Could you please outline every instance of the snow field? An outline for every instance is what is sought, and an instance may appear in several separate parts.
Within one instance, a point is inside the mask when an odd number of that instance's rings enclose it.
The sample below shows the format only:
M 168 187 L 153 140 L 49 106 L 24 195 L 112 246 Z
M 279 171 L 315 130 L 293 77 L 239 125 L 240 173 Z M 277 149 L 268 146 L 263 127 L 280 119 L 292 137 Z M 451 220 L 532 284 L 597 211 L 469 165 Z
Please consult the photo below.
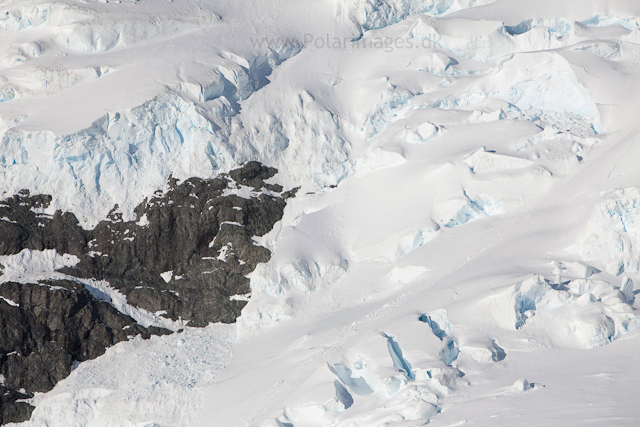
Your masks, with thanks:
M 232 357 L 235 326 L 219 324 L 200 329 L 187 328 L 182 332 L 163 337 L 151 337 L 148 341 L 138 338 L 118 344 L 110 349 L 100 358 L 80 364 L 72 373 L 51 392 L 34 398 L 35 410 L 31 420 L 23 425 L 55 427 L 53 426 L 78 427 L 90 425 L 113 426 L 162 426 L 191 425 L 197 410 L 202 404 L 202 392 L 213 383 Z

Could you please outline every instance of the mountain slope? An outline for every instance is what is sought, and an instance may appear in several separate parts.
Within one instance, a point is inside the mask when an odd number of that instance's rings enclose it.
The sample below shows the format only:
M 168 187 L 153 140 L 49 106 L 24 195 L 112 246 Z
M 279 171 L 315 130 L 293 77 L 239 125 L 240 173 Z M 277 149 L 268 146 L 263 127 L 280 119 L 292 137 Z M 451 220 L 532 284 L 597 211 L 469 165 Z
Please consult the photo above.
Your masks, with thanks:
M 52 196 L 42 213 L 71 212 L 87 234 L 111 213 L 133 228 L 156 190 L 227 180 L 217 196 L 250 205 L 260 196 L 269 214 L 246 218 L 247 235 L 196 253 L 224 261 L 234 248 L 233 274 L 249 276 L 250 295 L 223 294 L 236 311 L 222 317 L 217 299 L 192 324 L 237 318 L 235 325 L 189 325 L 178 334 L 117 344 L 96 360 L 81 363 L 50 392 L 30 399 L 35 408 L 29 426 L 148 425 L 258 426 L 262 427 L 464 425 L 583 425 L 589 422 L 634 426 L 640 320 L 635 299 L 639 270 L 637 131 L 640 11 L 634 1 L 500 1 L 379 0 L 279 2 L 171 2 L 148 0 L 99 3 L 67 0 L 60 2 L 21 1 L 2 5 L 0 25 L 3 64 L 0 73 L 1 188 L 7 198 L 23 190 Z M 150 242 L 172 256 L 148 267 L 153 277 L 176 283 L 184 268 L 197 275 L 192 295 L 210 291 L 211 282 L 173 239 Z M 82 270 L 84 277 L 108 280 L 136 306 L 163 321 L 178 321 L 184 313 L 152 293 L 136 299 L 136 288 L 118 276 Z M 232 221 L 179 203 L 202 231 Z M 277 170 L 246 184 L 232 172 L 258 166 Z M 57 245 L 59 256 L 88 256 Z M 45 274 L 69 274 L 54 264 Z M 238 257 L 238 240 L 252 256 Z M 164 204 L 158 203 L 156 217 L 166 216 Z M 115 379 L 126 364 L 126 380 Z

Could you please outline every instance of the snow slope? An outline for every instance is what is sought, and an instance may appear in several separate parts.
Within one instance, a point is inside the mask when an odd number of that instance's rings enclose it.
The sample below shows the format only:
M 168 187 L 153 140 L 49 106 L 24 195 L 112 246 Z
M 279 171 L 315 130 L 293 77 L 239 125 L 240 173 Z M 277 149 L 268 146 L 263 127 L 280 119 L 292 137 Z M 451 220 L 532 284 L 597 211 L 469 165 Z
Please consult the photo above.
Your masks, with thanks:
M 638 114 L 640 51 L 640 7 L 631 0 L 499 1 L 392 0 L 166 2 L 158 0 L 50 3 L 28 0 L 0 6 L 0 48 L 4 60 L 0 73 L 0 186 L 7 195 L 23 188 L 54 195 L 53 207 L 74 211 L 85 226 L 92 226 L 118 202 L 128 219 L 134 206 L 166 183 L 167 177 L 213 176 L 252 158 L 279 169 L 280 185 L 302 188 L 286 207 L 284 219 L 260 243 L 274 251 L 271 260 L 251 273 L 251 297 L 236 326 L 214 325 L 144 342 L 121 343 L 96 360 L 82 364 L 50 393 L 36 397 L 32 426 L 172 425 L 292 427 L 330 426 L 517 425 L 583 426 L 589 422 L 632 427 L 640 423 L 634 404 L 638 397 L 640 321 L 636 297 L 639 280 Z

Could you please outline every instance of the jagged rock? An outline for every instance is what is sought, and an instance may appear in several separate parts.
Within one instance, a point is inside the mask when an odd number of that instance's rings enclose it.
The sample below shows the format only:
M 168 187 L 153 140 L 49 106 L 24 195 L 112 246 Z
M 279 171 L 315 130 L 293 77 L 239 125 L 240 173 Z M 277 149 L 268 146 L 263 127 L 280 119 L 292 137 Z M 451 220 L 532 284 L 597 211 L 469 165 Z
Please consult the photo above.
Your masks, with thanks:
M 34 407 L 25 402 L 20 402 L 19 400 L 29 399 L 30 396 L 0 385 L 0 392 L 2 396 L 0 400 L 0 424 L 4 424 L 12 422 L 18 423 L 29 419 L 33 411 Z
M 116 205 L 106 220 L 102 221 L 92 230 L 83 230 L 74 215 L 58 211 L 52 216 L 36 213 L 49 205 L 52 197 L 44 195 L 30 196 L 26 191 L 0 203 L 0 236 L 0 255 L 15 254 L 24 249 L 42 250 L 49 249 L 78 256 L 81 261 L 74 269 L 65 269 L 65 273 L 78 277 L 106 280 L 126 296 L 130 304 L 154 312 L 165 311 L 168 318 L 188 320 L 190 326 L 204 326 L 212 322 L 234 322 L 246 302 L 230 299 L 233 295 L 249 293 L 249 281 L 246 277 L 259 263 L 268 261 L 270 254 L 268 250 L 255 244 L 252 237 L 266 235 L 282 217 L 287 198 L 295 195 L 295 190 L 283 193 L 280 185 L 264 183 L 278 171 L 255 162 L 250 162 L 226 175 L 207 180 L 192 178 L 180 183 L 171 178 L 167 193 L 160 192 L 136 208 L 136 221 L 124 222 Z M 223 192 L 248 187 L 252 193 L 249 198 Z
M 22 391 L 18 394 L 6 393 L 2 403 L 3 416 L 13 418 L 30 414 L 16 400 L 32 397 L 34 392 L 47 392 L 58 382 L 70 374 L 74 361 L 80 362 L 96 358 L 104 353 L 108 347 L 139 334 L 146 338 L 153 334 L 165 334 L 171 331 L 154 327 L 143 328 L 131 318 L 119 312 L 109 303 L 95 300 L 81 283 L 65 280 L 60 280 L 31 284 L 8 282 L 0 286 L 0 339 L 0 369 L 5 389 Z
M 72 277 L 105 280 L 125 295 L 129 304 L 153 312 L 163 311 L 168 318 L 188 320 L 190 326 L 205 326 L 212 322 L 234 322 L 247 302 L 231 297 L 250 293 L 248 276 L 259 263 L 269 261 L 270 252 L 254 242 L 253 237 L 267 234 L 282 217 L 287 198 L 294 197 L 297 189 L 284 192 L 280 185 L 265 182 L 278 171 L 253 161 L 240 168 L 212 179 L 191 178 L 180 183 L 171 177 L 167 192 L 159 191 L 135 209 L 136 221 L 125 221 L 117 206 L 92 230 L 84 230 L 72 213 L 58 211 L 51 215 L 43 214 L 53 198 L 48 195 L 31 195 L 26 190 L 0 202 L 0 255 L 16 254 L 25 249 L 37 250 L 54 249 L 60 254 L 73 254 L 81 260 L 75 267 L 59 270 Z M 100 356 L 109 346 L 140 333 L 144 338 L 169 331 L 155 327 L 144 328 L 106 302 L 96 301 L 80 283 L 71 279 L 36 284 L 4 283 L 0 288 L 0 325 L 0 371 L 3 376 L 2 423 L 29 419 L 32 409 L 29 404 L 17 401 L 49 390 L 59 381 L 70 374 L 73 364 Z
M 276 173 L 275 169 L 265 167 L 255 162 L 250 163 L 230 173 L 235 182 L 225 176 L 207 180 L 192 178 L 180 184 L 173 180 L 166 194 L 157 195 L 136 208 L 137 221 L 123 222 L 119 216 L 114 215 L 112 221 L 104 221 L 88 234 L 88 249 L 80 257 L 82 261 L 76 268 L 82 276 L 105 279 L 126 295 L 130 303 L 153 312 L 164 310 L 171 319 L 183 318 L 190 321 L 189 326 L 204 326 L 211 322 L 234 322 L 246 302 L 231 300 L 232 295 L 249 293 L 249 281 L 245 276 L 255 269 L 257 263 L 269 261 L 270 255 L 268 250 L 255 244 L 251 237 L 265 235 L 282 216 L 286 201 L 279 195 L 257 193 L 267 185 L 263 182 Z M 232 194 L 223 196 L 223 191 L 238 185 L 251 186 L 256 194 L 248 199 Z M 172 274 L 168 281 L 162 278 L 163 273 Z

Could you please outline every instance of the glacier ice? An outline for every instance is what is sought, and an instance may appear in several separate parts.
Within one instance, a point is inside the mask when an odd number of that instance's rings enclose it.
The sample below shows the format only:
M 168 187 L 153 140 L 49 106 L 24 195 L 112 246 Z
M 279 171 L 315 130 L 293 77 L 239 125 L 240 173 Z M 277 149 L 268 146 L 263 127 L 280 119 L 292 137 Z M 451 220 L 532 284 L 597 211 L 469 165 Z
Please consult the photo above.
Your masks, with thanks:
M 521 393 L 531 389 L 533 388 L 533 384 L 529 383 L 528 379 L 522 378 L 517 380 L 516 381 L 513 385 L 514 392 L 515 391 Z
M 494 317 L 499 324 L 508 329 L 520 329 L 526 326 L 527 330 L 541 330 L 556 345 L 572 348 L 592 348 L 604 345 L 624 334 L 640 327 L 640 316 L 635 314 L 626 297 L 630 288 L 627 281 L 623 282 L 622 287 L 617 287 L 606 281 L 586 279 L 578 279 L 555 285 L 537 274 L 516 284 L 500 294 L 487 299 Z
M 406 106 L 415 95 L 403 88 L 393 87 L 391 91 L 382 94 L 381 99 L 378 103 L 374 112 L 367 117 L 362 129 L 367 139 L 372 140 L 386 128 L 397 117 L 399 108 Z
M 640 28 L 640 19 L 634 16 L 626 17 L 621 17 L 613 15 L 597 15 L 589 19 L 581 21 L 580 23 L 587 26 L 592 27 L 603 27 L 617 24 L 626 29 L 630 31 Z
M 347 261 L 343 259 L 337 260 L 324 259 L 320 260 L 313 260 L 299 259 L 294 262 L 285 264 L 280 266 L 277 272 L 272 271 L 266 266 L 256 270 L 252 276 L 252 288 L 265 292 L 271 296 L 279 296 L 284 290 L 292 290 L 305 293 L 310 292 L 325 283 L 332 283 L 339 279 L 346 271 L 348 267 Z
M 593 263 L 600 269 L 610 274 L 617 275 L 624 273 L 637 273 L 640 269 L 637 249 L 640 245 L 640 190 L 634 187 L 614 191 L 605 197 L 596 205 L 579 241 L 574 248 L 582 257 L 585 261 Z
M 415 379 L 415 375 L 411 369 L 411 364 L 407 361 L 403 355 L 402 350 L 397 341 L 391 336 L 383 334 L 387 340 L 388 350 L 394 365 L 398 369 L 404 372 L 408 380 L 412 380 Z
M 546 52 L 516 54 L 505 58 L 495 71 L 483 78 L 466 92 L 450 95 L 433 103 L 430 107 L 452 109 L 469 106 L 485 98 L 495 98 L 503 100 L 516 108 L 508 117 L 515 118 L 519 115 L 523 119 L 531 121 L 543 128 L 565 122 L 576 122 L 578 133 L 597 134 L 603 132 L 599 111 L 587 90 L 578 80 L 569 62 L 558 54 Z
M 527 20 L 513 26 L 509 26 L 499 21 L 479 21 L 469 20 L 465 22 L 465 30 L 461 31 L 459 27 L 452 25 L 450 27 L 439 20 L 422 17 L 416 20 L 416 24 L 412 29 L 410 34 L 414 39 L 424 40 L 457 56 L 487 63 L 496 63 L 502 58 L 512 54 L 528 52 L 536 52 L 559 48 L 570 44 L 576 37 L 573 33 L 574 27 L 572 23 L 563 18 L 543 18 Z
M 51 208 L 74 211 L 84 226 L 91 227 L 118 202 L 126 220 L 133 218 L 133 210 L 146 196 L 164 185 L 170 173 L 179 180 L 194 176 L 207 177 L 226 171 L 257 155 L 266 163 L 279 166 L 292 182 L 304 182 L 313 190 L 336 183 L 351 173 L 353 166 L 347 159 L 352 146 L 336 135 L 337 126 L 333 116 L 326 109 L 318 111 L 319 105 L 309 96 L 302 96 L 307 101 L 293 105 L 294 111 L 285 111 L 287 124 L 275 117 L 269 117 L 251 127 L 231 126 L 223 121 L 216 125 L 205 116 L 197 104 L 187 101 L 178 93 L 169 91 L 135 108 L 107 114 L 90 127 L 70 135 L 56 136 L 47 131 L 31 132 L 10 129 L 13 123 L 6 123 L 1 142 L 4 151 L 0 157 L 0 170 L 5 172 L 0 179 L 8 192 L 27 188 L 34 192 L 57 195 Z M 327 157 L 315 156 L 308 143 L 316 144 L 317 149 L 327 153 Z M 290 52 L 279 53 L 280 60 Z
M 494 62 L 501 56 L 517 51 L 513 38 L 504 30 L 504 26 L 500 21 L 489 22 L 471 21 L 467 22 L 467 31 L 474 34 L 473 38 L 469 38 L 465 33 L 461 33 L 459 29 L 449 28 L 445 26 L 441 26 L 438 20 L 426 18 L 419 18 L 411 30 L 410 36 L 415 39 L 428 41 L 432 45 L 445 49 L 455 55 L 484 62 Z
M 284 408 L 284 415 L 287 420 L 300 421 L 306 421 L 326 419 L 332 413 L 340 413 L 349 409 L 354 403 L 354 398 L 340 381 L 336 379 L 330 367 L 325 364 L 314 371 L 309 377 L 305 379 L 306 386 L 304 391 L 291 398 L 288 406 Z
M 442 360 L 445 364 L 450 366 L 458 357 L 459 353 L 459 349 L 456 344 L 455 339 L 450 338 L 445 341 L 446 343 L 442 350 Z
M 9 31 L 18 31 L 39 26 L 43 24 L 56 12 L 64 7 L 63 5 L 49 4 L 43 4 L 27 8 L 15 8 L 8 10 L 0 17 L 0 28 Z
M 469 356 L 477 362 L 482 363 L 500 362 L 506 358 L 506 354 L 504 350 L 494 342 L 489 345 L 478 343 L 467 343 L 459 348 L 461 355 Z
M 525 33 L 532 30 L 534 28 L 543 27 L 548 29 L 552 32 L 561 37 L 568 33 L 573 27 L 573 23 L 565 18 L 561 17 L 553 17 L 551 18 L 545 18 L 529 19 L 512 26 L 505 25 L 505 28 L 508 33 L 512 35 L 517 35 Z
M 124 210 L 126 219 L 131 216 L 135 203 L 139 203 L 145 196 L 162 187 L 170 173 L 180 179 L 191 177 L 195 169 L 199 175 L 210 175 L 219 170 L 228 170 L 234 163 L 230 150 L 216 135 L 211 123 L 198 113 L 194 105 L 188 103 L 178 96 L 167 93 L 131 110 L 109 114 L 94 123 L 92 127 L 74 134 L 58 137 L 46 132 L 7 131 L 2 138 L 3 153 L 0 157 L 0 168 L 5 171 L 3 185 L 16 191 L 24 187 L 46 194 L 57 194 L 58 206 L 76 206 L 83 222 L 96 221 L 118 201 Z
M 587 279 L 601 271 L 585 263 L 577 261 L 563 261 L 561 262 L 557 262 L 554 268 L 554 273 L 556 276 L 556 282 L 561 282 L 562 277 L 571 278 Z
M 634 289 L 634 285 L 633 281 L 629 278 L 623 278 L 622 284 L 620 288 L 621 293 L 624 297 L 624 301 L 631 305 L 634 303 L 635 299 Z
M 442 341 L 446 338 L 451 331 L 451 325 L 448 320 L 446 310 L 444 309 L 438 309 L 428 313 L 422 314 L 419 318 L 420 321 L 428 324 L 432 331 L 434 335 L 438 337 Z
M 275 46 L 269 46 L 266 52 L 248 59 L 243 58 L 229 52 L 224 52 L 221 56 L 226 59 L 223 65 L 219 65 L 215 70 L 214 75 L 210 77 L 208 82 L 196 82 L 182 81 L 174 87 L 192 96 L 200 102 L 209 103 L 219 98 L 224 97 L 233 111 L 232 115 L 239 113 L 240 107 L 239 103 L 245 100 L 255 92 L 266 86 L 269 82 L 268 78 L 277 66 L 301 52 L 303 46 L 294 42 L 290 42 Z
M 582 159 L 595 142 L 611 137 L 599 117 L 603 97 L 600 88 L 590 93 L 591 77 L 584 77 L 605 59 L 617 61 L 637 60 L 637 23 L 633 18 L 599 15 L 589 20 L 589 10 L 578 13 L 581 22 L 539 14 L 528 20 L 523 12 L 510 19 L 469 19 L 495 9 L 484 8 L 439 20 L 430 18 L 493 2 L 489 0 L 355 0 L 336 4 L 362 37 L 408 35 L 433 42 L 434 48 L 417 55 L 396 51 L 388 62 L 371 52 L 352 52 L 364 80 L 374 80 L 371 101 L 354 95 L 349 78 L 320 76 L 333 84 L 311 81 L 324 72 L 341 70 L 300 65 L 314 55 L 319 63 L 330 62 L 327 52 L 304 52 L 287 64 L 281 63 L 301 51 L 295 43 L 248 54 L 240 42 L 228 41 L 214 60 L 204 59 L 207 77 L 189 75 L 189 70 L 175 70 L 179 75 L 159 97 L 137 107 L 111 112 L 88 129 L 68 135 L 19 130 L 12 117 L 1 118 L 0 184 L 10 192 L 26 187 L 62 197 L 57 207 L 71 207 L 87 225 L 119 203 L 124 216 L 172 173 L 178 178 L 215 175 L 251 158 L 282 169 L 284 182 L 304 186 L 299 195 L 332 186 L 355 173 L 360 180 L 353 188 L 396 173 L 424 180 L 421 219 L 372 236 L 365 247 L 350 248 L 343 254 L 276 257 L 251 275 L 252 299 L 238 324 L 240 336 L 261 327 L 298 318 L 295 305 L 312 294 L 323 302 L 363 290 L 378 298 L 376 284 L 358 285 L 359 269 L 369 269 L 384 280 L 410 281 L 426 269 L 419 261 L 421 253 L 437 253 L 440 244 L 462 230 L 449 230 L 473 220 L 503 214 L 534 199 L 541 191 L 562 180 L 565 169 L 552 178 L 545 168 L 554 155 L 538 154 L 554 144 Z M 469 341 L 457 310 L 439 311 L 434 299 L 410 314 L 422 331 L 414 332 L 408 323 L 384 331 L 394 342 L 378 334 L 376 343 L 348 342 L 342 356 L 328 348 L 320 386 L 286 411 L 292 418 L 272 418 L 265 426 L 324 424 L 349 426 L 426 421 L 438 413 L 447 395 L 456 392 L 457 367 L 501 360 L 507 353 L 489 337 Z M 569 260 L 558 263 L 557 279 L 531 279 L 510 287 L 490 302 L 501 309 L 490 313 L 506 331 L 487 328 L 511 355 L 512 336 L 577 349 L 604 344 L 640 326 L 632 307 L 636 266 L 635 233 L 622 210 L 601 224 L 619 222 L 587 230 L 580 251 L 584 262 Z M 25 77 L 31 66 L 59 54 L 85 56 L 120 55 L 156 37 L 192 37 L 188 30 L 202 24 L 208 31 L 233 21 L 210 14 L 208 19 L 153 14 L 109 26 L 117 3 L 102 5 L 104 22 L 84 18 L 81 5 L 56 16 L 60 3 L 46 3 L 33 10 L 3 4 L 0 27 L 11 40 L 4 64 L 15 68 L 0 79 L 0 100 L 7 109 L 34 101 L 28 97 L 62 93 L 75 84 L 102 85 L 103 70 L 81 67 Z M 540 128 L 515 155 L 499 140 L 476 144 L 470 140 L 526 119 Z M 58 407 L 73 401 L 93 414 L 108 397 L 97 391 L 64 398 Z M 618 25 L 631 32 L 620 40 L 600 40 L 595 27 Z M 321 197 L 345 198 L 345 193 L 328 188 L 320 194 L 303 196 L 309 206 Z M 597 270 L 630 276 L 619 284 Z M 429 173 L 446 161 L 453 165 L 448 174 Z M 93 292 L 103 298 L 116 299 L 97 284 Z M 269 92 L 278 78 L 281 70 L 288 81 Z M 295 225 L 313 208 L 301 208 Z M 495 227 L 510 216 L 485 221 Z M 269 239 L 274 246 L 280 243 L 276 231 Z M 149 411 L 153 404 L 141 402 L 140 411 Z M 248 194 L 250 188 L 238 188 L 236 195 Z M 347 223 L 337 222 L 335 229 L 338 234 Z M 290 63 L 300 67 L 286 73 Z M 366 410 L 371 419 L 358 418 Z M 264 333 L 279 334 L 277 327 Z M 70 85 L 60 84 L 68 76 Z
M 493 3 L 496 0 L 357 0 L 359 1 L 350 2 L 349 7 L 346 11 L 361 27 L 364 31 L 379 29 L 399 22 L 412 15 L 425 14 L 431 16 L 438 16 L 464 9 Z
M 574 22 L 561 17 L 553 17 L 529 19 L 514 25 L 507 25 L 498 21 L 486 21 L 482 22 L 469 20 L 465 22 L 466 26 L 465 32 L 461 32 L 460 28 L 452 25 L 451 29 L 440 21 L 435 19 L 421 17 L 416 20 L 416 24 L 411 30 L 411 37 L 418 39 L 425 40 L 456 55 L 467 58 L 488 63 L 494 63 L 506 56 L 518 53 L 531 52 L 538 52 L 568 46 L 583 36 L 576 34 L 576 28 Z M 630 31 L 638 29 L 638 20 L 634 17 L 625 18 L 603 15 L 596 15 L 578 24 L 595 27 L 617 24 Z
M 498 215 L 505 212 L 501 200 L 497 200 L 488 194 L 479 193 L 472 198 L 464 190 L 462 195 L 457 197 L 453 197 L 448 200 L 439 201 L 434 205 L 433 212 L 433 220 L 441 226 L 447 228 L 453 228 L 465 224 L 470 221 L 489 216 Z
M 359 395 L 369 395 L 374 392 L 364 378 L 360 377 L 353 377 L 353 372 L 346 365 L 339 363 L 333 365 L 329 365 L 329 367 L 334 374 L 351 390 L 355 393 Z
M 455 68 L 457 61 L 441 52 L 434 52 L 429 55 L 425 55 L 418 58 L 411 62 L 409 66 L 416 68 L 421 71 L 441 76 L 453 76 L 466 73 Z
M 421 350 L 421 344 L 417 342 L 407 342 L 404 348 L 398 337 L 380 331 L 369 333 L 349 346 L 343 356 L 343 362 L 329 365 L 329 371 L 338 379 L 332 380 L 336 390 L 335 397 L 320 403 L 332 394 L 331 386 L 332 382 L 323 366 L 307 378 L 305 390 L 315 389 L 315 394 L 304 392 L 288 398 L 283 417 L 278 418 L 294 425 L 313 420 L 320 425 L 344 426 L 387 425 L 391 422 L 419 421 L 424 424 L 442 411 L 442 399 L 452 393 L 450 388 L 459 376 L 459 372 L 443 363 L 441 351 L 436 351 L 432 360 Z M 408 359 L 419 357 L 427 359 L 416 359 L 418 367 L 414 372 L 413 362 Z M 455 345 L 444 345 L 449 351 L 456 352 Z M 349 390 L 355 394 L 345 395 Z M 319 398 L 319 391 L 325 397 Z M 413 339 L 420 339 L 418 334 Z M 455 358 L 451 352 L 450 358 Z

